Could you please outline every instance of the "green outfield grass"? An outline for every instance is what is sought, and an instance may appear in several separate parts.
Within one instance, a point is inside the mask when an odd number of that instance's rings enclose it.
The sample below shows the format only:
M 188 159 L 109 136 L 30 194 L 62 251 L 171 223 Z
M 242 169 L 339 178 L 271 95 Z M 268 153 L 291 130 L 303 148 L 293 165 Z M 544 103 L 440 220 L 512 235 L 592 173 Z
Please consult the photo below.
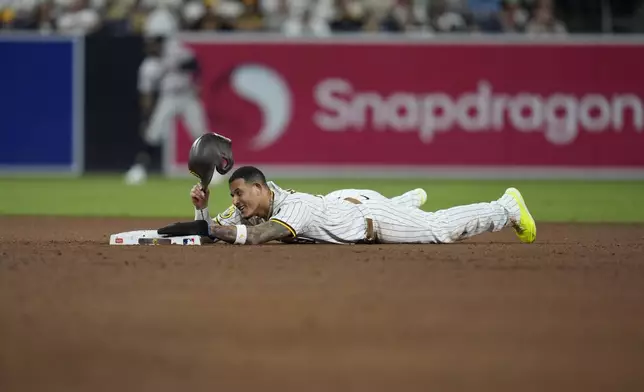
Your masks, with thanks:
M 387 196 L 393 196 L 417 187 L 423 187 L 429 194 L 428 202 L 423 208 L 427 210 L 434 210 L 456 205 L 497 199 L 508 186 L 515 186 L 522 192 L 533 214 L 538 221 L 615 222 L 644 222 L 644 182 L 619 181 L 613 182 L 562 181 L 490 181 L 408 180 L 314 180 L 274 179 L 279 185 L 311 193 L 321 194 L 343 188 L 367 188 L 377 190 Z M 193 212 L 189 197 L 189 190 L 194 182 L 193 178 L 172 180 L 154 177 L 144 186 L 125 186 L 121 176 L 92 176 L 79 179 L 67 178 L 0 178 L 0 214 L 7 215 L 116 216 L 147 217 L 181 217 L 192 218 Z M 230 196 L 225 184 L 213 188 L 211 199 L 211 209 L 213 213 L 230 206 Z

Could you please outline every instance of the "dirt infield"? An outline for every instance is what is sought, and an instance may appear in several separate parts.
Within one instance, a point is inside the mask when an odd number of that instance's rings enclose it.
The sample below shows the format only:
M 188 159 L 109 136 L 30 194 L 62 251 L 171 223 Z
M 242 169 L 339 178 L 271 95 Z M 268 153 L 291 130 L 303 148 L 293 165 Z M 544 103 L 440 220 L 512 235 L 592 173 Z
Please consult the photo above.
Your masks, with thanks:
M 511 231 L 482 237 L 456 245 L 397 246 L 268 245 L 256 247 L 217 245 L 197 247 L 108 247 L 109 233 L 157 227 L 172 221 L 0 217 L 0 391 L 322 391 L 603 391 L 644 391 L 644 225 L 540 225 L 537 244 L 520 245 Z

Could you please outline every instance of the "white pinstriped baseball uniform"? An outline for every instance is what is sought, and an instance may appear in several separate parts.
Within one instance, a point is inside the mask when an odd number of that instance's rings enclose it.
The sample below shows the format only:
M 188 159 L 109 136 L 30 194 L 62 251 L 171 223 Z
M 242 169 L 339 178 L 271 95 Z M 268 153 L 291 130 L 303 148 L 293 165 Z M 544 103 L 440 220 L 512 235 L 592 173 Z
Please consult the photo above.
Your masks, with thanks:
M 236 225 L 240 224 L 251 225 L 262 223 L 265 219 L 259 218 L 244 219 L 239 211 L 232 205 L 227 209 L 216 216 L 214 221 L 209 215 L 206 210 L 195 210 L 195 220 L 206 220 L 211 224 L 216 223 L 222 225 Z M 379 193 L 372 190 L 364 189 L 342 189 L 331 192 L 323 197 L 335 200 L 350 197 L 356 198 L 363 197 L 367 197 L 374 200 L 383 200 L 387 198 Z M 418 208 L 423 205 L 426 200 L 427 196 L 424 190 L 419 188 L 407 192 L 401 195 L 393 197 L 390 200 L 395 203 L 413 208 Z M 271 181 L 267 181 L 267 186 L 275 193 L 285 192 L 284 190 Z M 293 193 L 293 190 L 285 190 L 289 193 Z
M 369 191 L 369 195 L 351 195 L 362 204 L 355 204 L 338 196 L 349 197 L 339 191 L 331 197 L 284 190 L 270 181 L 268 186 L 274 193 L 273 213 L 269 219 L 285 226 L 294 237 L 308 239 L 322 243 L 350 244 L 364 241 L 367 233 L 367 218 L 373 220 L 375 234 L 379 243 L 450 243 L 490 231 L 498 231 L 511 225 L 510 217 L 517 219 L 521 216 L 517 201 L 507 194 L 496 201 L 459 206 L 434 212 L 426 212 L 411 206 L 397 203 L 381 195 L 375 191 Z M 249 224 L 242 219 L 241 213 L 232 205 L 228 210 L 216 217 L 215 222 L 222 225 Z M 196 211 L 195 219 L 212 221 L 200 211 Z

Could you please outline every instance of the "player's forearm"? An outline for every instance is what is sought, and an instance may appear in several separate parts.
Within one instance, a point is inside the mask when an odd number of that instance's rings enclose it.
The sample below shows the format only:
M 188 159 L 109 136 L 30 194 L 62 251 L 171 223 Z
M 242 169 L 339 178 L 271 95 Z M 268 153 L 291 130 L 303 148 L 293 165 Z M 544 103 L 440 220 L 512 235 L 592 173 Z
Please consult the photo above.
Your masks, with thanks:
M 210 226 L 210 236 L 232 244 L 236 243 L 241 243 L 253 245 L 263 244 L 274 240 L 278 240 L 290 236 L 291 233 L 281 225 L 270 221 L 254 226 L 244 226 L 246 232 L 244 237 L 240 242 L 239 239 L 237 226 L 222 226 L 215 224 Z
M 195 220 L 203 220 L 207 221 L 209 225 L 213 225 L 215 223 L 214 222 L 210 215 L 209 211 L 207 207 L 203 208 L 205 209 L 195 209 Z
M 235 243 L 237 239 L 237 226 L 221 226 L 216 224 L 210 226 L 210 236 L 231 244 Z M 273 239 L 264 234 L 254 226 L 246 226 L 247 234 L 244 245 L 253 245 L 262 244 Z
M 237 230 L 235 226 L 222 226 L 215 224 L 211 224 L 209 227 L 209 232 L 210 236 L 223 241 L 231 244 L 235 243 L 237 236 Z

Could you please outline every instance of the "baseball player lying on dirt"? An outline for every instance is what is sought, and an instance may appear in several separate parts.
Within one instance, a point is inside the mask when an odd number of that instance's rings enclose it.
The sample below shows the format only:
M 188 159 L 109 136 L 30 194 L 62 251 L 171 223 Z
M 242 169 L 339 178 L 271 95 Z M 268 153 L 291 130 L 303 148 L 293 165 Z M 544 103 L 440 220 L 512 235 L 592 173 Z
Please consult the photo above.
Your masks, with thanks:
M 200 184 L 196 184 L 191 190 L 190 194 L 195 210 L 195 220 L 203 220 L 207 221 L 209 225 L 215 224 L 220 225 L 234 225 L 241 224 L 249 226 L 256 225 L 266 222 L 266 217 L 256 216 L 245 218 L 238 209 L 235 204 L 231 205 L 227 210 L 217 215 L 213 221 L 208 210 L 208 201 L 210 194 L 209 190 L 204 190 Z M 389 199 L 377 192 L 365 189 L 344 189 L 331 192 L 323 197 L 336 200 L 350 198 L 359 199 L 382 200 L 386 199 L 401 206 L 406 206 L 412 208 L 419 208 L 424 205 L 427 199 L 427 194 L 423 189 L 418 188 Z M 301 236 L 293 237 L 288 235 L 287 238 L 281 239 L 280 241 L 289 243 L 293 242 L 302 243 L 308 243 L 319 242 L 312 239 Z M 284 190 L 272 181 L 266 181 L 266 186 L 274 193 L 280 194 L 282 192 L 293 194 L 298 193 L 290 189 Z
M 367 243 L 452 243 L 486 232 L 495 232 L 511 226 L 523 243 L 533 243 L 536 238 L 536 225 L 519 191 L 509 187 L 498 200 L 455 207 L 434 212 L 426 212 L 418 208 L 423 202 L 424 193 L 414 190 L 395 198 L 389 199 L 375 191 L 357 190 L 340 190 L 325 196 L 309 194 L 281 188 L 273 182 L 268 182 L 260 170 L 251 166 L 243 166 L 234 171 L 228 181 L 233 205 L 212 220 L 207 207 L 209 191 L 198 185 L 191 190 L 191 197 L 195 210 L 195 221 L 178 223 L 159 229 L 159 233 L 168 235 L 197 234 L 234 244 L 262 244 L 272 241 L 346 244 Z

